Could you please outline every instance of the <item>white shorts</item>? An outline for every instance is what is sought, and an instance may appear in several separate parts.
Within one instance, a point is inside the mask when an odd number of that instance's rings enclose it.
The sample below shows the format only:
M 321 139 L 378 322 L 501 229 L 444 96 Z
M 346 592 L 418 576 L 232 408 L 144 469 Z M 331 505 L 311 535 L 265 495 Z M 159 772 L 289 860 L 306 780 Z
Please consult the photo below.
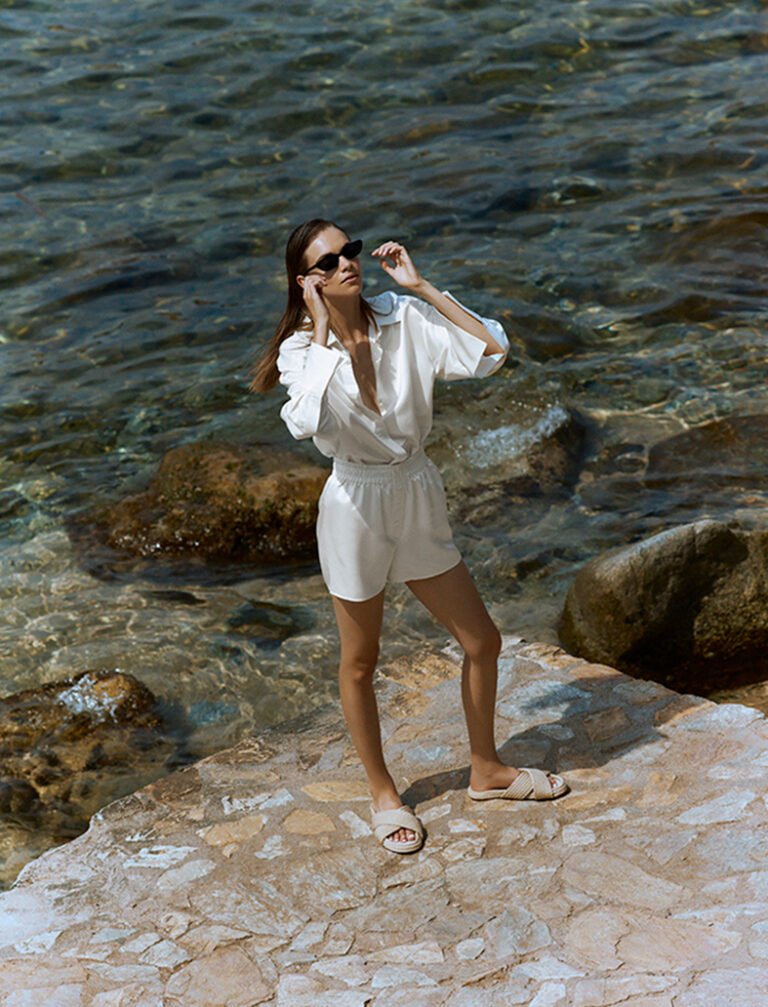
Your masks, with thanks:
M 378 594 L 388 581 L 400 582 L 431 577 L 445 572 L 462 561 L 449 525 L 443 484 L 439 471 L 422 451 L 401 463 L 389 465 L 356 464 L 337 460 L 320 497 L 317 527 L 318 551 L 323 578 L 331 594 L 345 600 L 364 601 Z

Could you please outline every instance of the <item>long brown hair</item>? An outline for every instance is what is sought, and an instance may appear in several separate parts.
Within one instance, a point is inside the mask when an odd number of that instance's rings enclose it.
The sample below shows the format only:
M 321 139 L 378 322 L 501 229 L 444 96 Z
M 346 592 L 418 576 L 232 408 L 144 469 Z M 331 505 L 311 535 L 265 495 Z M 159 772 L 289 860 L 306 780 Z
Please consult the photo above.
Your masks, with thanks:
M 349 237 L 345 229 L 326 219 L 316 218 L 305 222 L 294 229 L 286 244 L 285 261 L 288 284 L 288 295 L 286 307 L 275 332 L 255 362 L 249 389 L 254 392 L 266 392 L 275 386 L 279 379 L 277 361 L 281 344 L 289 336 L 299 329 L 311 330 L 311 322 L 303 298 L 303 291 L 297 280 L 305 268 L 304 257 L 307 248 L 317 235 L 326 229 L 334 227 Z M 361 297 L 363 314 L 367 323 L 373 321 L 374 316 L 372 307 Z

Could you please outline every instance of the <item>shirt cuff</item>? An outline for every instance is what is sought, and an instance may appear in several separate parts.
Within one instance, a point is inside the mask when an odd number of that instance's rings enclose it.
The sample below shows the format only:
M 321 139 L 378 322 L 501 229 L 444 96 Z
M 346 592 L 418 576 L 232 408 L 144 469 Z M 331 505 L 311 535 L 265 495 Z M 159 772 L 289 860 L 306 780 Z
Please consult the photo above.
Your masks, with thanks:
M 340 360 L 340 354 L 333 350 L 313 341 L 310 345 L 306 359 L 303 377 L 303 383 L 306 389 L 319 397 L 324 393 Z

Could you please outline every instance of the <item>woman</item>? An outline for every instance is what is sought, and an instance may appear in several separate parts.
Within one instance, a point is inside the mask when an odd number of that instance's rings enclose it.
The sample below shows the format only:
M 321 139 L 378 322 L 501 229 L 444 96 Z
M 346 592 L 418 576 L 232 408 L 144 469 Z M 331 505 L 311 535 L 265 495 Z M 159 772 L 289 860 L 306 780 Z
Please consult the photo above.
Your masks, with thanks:
M 321 571 L 332 598 L 340 636 L 340 694 L 345 719 L 371 786 L 373 830 L 386 849 L 399 853 L 415 852 L 423 845 L 424 828 L 411 809 L 404 806 L 384 761 L 373 681 L 379 646 L 386 580 L 405 582 L 420 602 L 451 632 L 464 650 L 462 695 L 471 751 L 470 798 L 553 799 L 568 791 L 563 779 L 552 774 L 505 766 L 497 755 L 493 728 L 500 636 L 452 539 L 440 474 L 422 450 L 431 426 L 434 380 L 488 376 L 503 364 L 509 344 L 501 325 L 473 314 L 421 276 L 403 245 L 389 240 L 370 253 L 407 295 L 385 293 L 366 301 L 362 296 L 361 241 L 351 241 L 346 232 L 328 220 L 311 220 L 295 229 L 287 242 L 288 305 L 276 332 L 256 367 L 252 390 L 271 389 L 280 380 L 290 396 L 280 413 L 295 439 L 312 438 L 319 451 L 335 462 L 320 499 L 317 532 Z

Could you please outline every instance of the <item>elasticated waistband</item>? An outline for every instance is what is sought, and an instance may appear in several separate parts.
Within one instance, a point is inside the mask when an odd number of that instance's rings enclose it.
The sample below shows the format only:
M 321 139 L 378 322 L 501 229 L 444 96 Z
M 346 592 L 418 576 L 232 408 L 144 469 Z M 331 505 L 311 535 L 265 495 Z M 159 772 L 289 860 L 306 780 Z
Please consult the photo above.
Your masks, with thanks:
M 419 450 L 404 461 L 390 464 L 374 464 L 356 463 L 334 458 L 333 472 L 340 481 L 386 485 L 390 485 L 401 482 L 424 468 L 429 462 L 424 450 Z

